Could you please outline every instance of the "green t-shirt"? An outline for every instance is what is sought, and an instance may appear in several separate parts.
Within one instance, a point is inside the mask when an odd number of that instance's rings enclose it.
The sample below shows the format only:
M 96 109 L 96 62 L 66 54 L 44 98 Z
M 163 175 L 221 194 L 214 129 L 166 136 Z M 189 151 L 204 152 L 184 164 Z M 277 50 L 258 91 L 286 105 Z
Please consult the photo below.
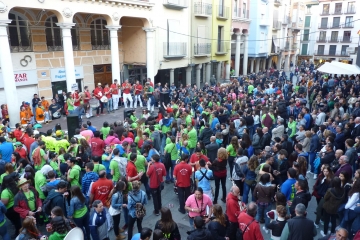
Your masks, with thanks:
M 72 101 L 70 101 L 72 100 L 68 98 L 66 101 L 68 106 L 68 110 L 70 111 L 74 110 L 74 106 Z
M 186 124 L 187 126 L 192 125 L 192 120 L 190 115 L 187 115 L 186 118 Z
M 251 94 L 253 93 L 254 86 L 253 85 L 249 85 L 248 88 L 248 93 Z
M 35 188 L 39 194 L 39 198 L 44 200 L 46 197 L 42 190 L 41 189 L 45 184 L 46 186 L 47 180 L 46 182 L 46 178 L 42 172 L 38 171 L 35 174 L 34 180 L 35 182 Z
M 171 155 L 171 160 L 177 160 L 178 157 L 177 150 L 175 143 L 171 143 L 166 145 L 164 150 L 168 153 L 172 154 Z
M 236 152 L 236 151 L 231 143 L 226 149 L 230 156 L 235 157 L 237 153 Z
M 8 175 L 8 173 L 4 172 L 6 173 L 1 174 L 0 179 L 0 184 L 2 184 L 3 180 L 4 177 Z
M 138 172 L 142 172 L 146 173 L 145 165 L 146 159 L 143 155 L 137 155 L 137 157 L 135 163 L 136 168 Z
M 110 131 L 110 127 L 102 127 L 100 130 L 100 131 L 103 135 L 103 140 L 105 140 L 108 135 Z
M 113 170 L 114 174 L 112 180 L 112 181 L 116 182 L 118 181 L 120 177 L 120 173 L 118 165 L 118 162 L 115 160 L 111 160 L 110 165 L 110 170 Z
M 46 155 L 45 151 L 42 149 L 40 149 L 41 162 L 39 166 L 35 166 L 35 170 L 37 171 L 41 169 L 46 163 L 46 161 L 44 157 L 42 156 Z M 35 148 L 32 153 L 33 155 L 36 150 Z
M 35 198 L 34 194 L 30 189 L 28 192 L 24 192 L 24 194 L 27 200 L 30 211 L 35 211 L 36 206 L 35 203 Z
M 192 128 L 192 129 L 193 130 L 189 131 L 188 136 L 189 137 L 188 142 L 188 147 L 191 149 L 196 147 L 197 141 L 197 133 L 195 129 L 196 128 Z
M 60 176 L 61 176 L 61 174 L 58 164 L 57 160 L 55 161 L 50 161 L 50 165 L 54 170 L 55 172 L 56 170 L 57 175 Z
M 8 209 L 14 206 L 14 196 L 11 191 L 7 188 L 3 190 L 1 194 L 1 199 L 8 199 L 8 204 L 6 206 L 7 210 Z
M 171 142 L 171 140 L 168 136 L 166 139 L 166 144 L 172 143 Z
M 58 156 L 58 160 L 59 158 L 61 163 L 65 163 L 65 160 L 63 154 L 62 154 Z
M 73 166 L 69 174 L 69 178 L 71 178 L 72 179 L 70 183 L 72 187 L 73 186 L 79 186 L 81 189 L 81 185 L 79 184 L 79 180 L 81 168 L 77 165 Z
M 105 170 L 106 172 L 106 169 L 104 165 L 102 164 L 94 164 L 94 168 L 93 172 L 94 172 L 98 174 L 100 174 L 98 173 L 102 170 Z
M 87 212 L 87 207 L 85 206 L 82 208 L 74 211 L 73 218 L 80 218 L 84 216 Z

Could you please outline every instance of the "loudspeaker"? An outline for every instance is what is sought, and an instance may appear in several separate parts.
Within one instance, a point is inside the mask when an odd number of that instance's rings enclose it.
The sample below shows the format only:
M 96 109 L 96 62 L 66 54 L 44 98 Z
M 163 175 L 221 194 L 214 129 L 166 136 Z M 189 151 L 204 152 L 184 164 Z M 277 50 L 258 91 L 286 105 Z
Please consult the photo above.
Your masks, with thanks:
M 73 115 L 69 114 L 67 117 L 67 125 L 68 133 L 69 141 L 75 134 L 75 129 L 78 128 L 79 128 L 79 119 L 78 115 Z
M 134 110 L 128 109 L 124 109 L 124 121 L 126 117 L 127 118 L 130 118 L 132 112 L 134 112 Z
M 169 93 L 162 93 L 161 91 L 160 97 L 160 101 L 165 103 L 166 106 L 169 102 L 170 104 L 170 98 Z

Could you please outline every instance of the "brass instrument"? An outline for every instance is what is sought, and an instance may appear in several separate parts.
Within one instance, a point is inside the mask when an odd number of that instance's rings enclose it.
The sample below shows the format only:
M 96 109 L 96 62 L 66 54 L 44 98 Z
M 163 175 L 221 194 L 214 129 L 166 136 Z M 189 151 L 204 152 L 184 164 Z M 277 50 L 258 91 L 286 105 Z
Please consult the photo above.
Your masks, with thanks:
M 143 98 L 146 102 L 148 99 L 148 94 L 147 93 L 149 88 L 150 87 L 146 86 L 145 85 L 144 90 Z

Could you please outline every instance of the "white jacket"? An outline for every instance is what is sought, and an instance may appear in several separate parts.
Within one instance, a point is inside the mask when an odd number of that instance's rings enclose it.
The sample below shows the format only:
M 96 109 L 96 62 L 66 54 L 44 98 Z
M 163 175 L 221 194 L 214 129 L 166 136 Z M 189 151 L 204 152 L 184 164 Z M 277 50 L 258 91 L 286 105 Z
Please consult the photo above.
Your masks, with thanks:
M 275 137 L 279 137 L 281 140 L 281 138 L 284 133 L 284 125 L 282 124 L 280 125 L 279 125 L 275 128 L 272 130 L 272 138 L 273 142 Z

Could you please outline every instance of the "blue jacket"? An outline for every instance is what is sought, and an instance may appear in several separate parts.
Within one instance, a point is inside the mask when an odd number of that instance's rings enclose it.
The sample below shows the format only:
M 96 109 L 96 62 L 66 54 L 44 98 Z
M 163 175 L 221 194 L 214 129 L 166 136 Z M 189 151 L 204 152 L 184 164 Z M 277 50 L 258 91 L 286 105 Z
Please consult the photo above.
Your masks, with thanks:
M 94 212 L 93 210 L 90 217 L 89 224 L 91 236 L 93 240 L 101 240 L 107 237 L 105 236 L 99 236 L 98 231 L 98 227 L 103 226 L 101 225 L 106 224 L 107 220 L 106 216 L 106 212 L 105 207 L 101 213 L 97 213 L 94 209 Z
M 220 123 L 217 117 L 215 117 L 211 123 L 211 129 L 214 131 L 216 131 L 216 124 Z
M 73 216 L 74 212 L 80 209 L 82 209 L 85 205 L 86 207 L 86 200 L 83 204 L 79 199 L 79 198 L 75 196 L 76 197 L 71 198 L 70 203 L 68 210 L 68 216 Z
M 123 203 L 123 194 L 121 192 L 117 192 L 113 194 L 111 200 L 111 205 L 114 209 L 119 210 L 121 211 Z
M 251 171 L 246 164 L 243 169 L 243 172 L 245 176 L 246 181 L 247 180 L 254 180 L 256 179 L 256 175 L 255 171 Z
M 311 137 L 310 144 L 310 152 L 315 153 L 313 152 L 317 152 L 318 147 L 319 149 L 320 142 L 319 138 L 317 134 L 315 134 Z
M 285 195 L 287 200 L 290 200 L 292 190 L 292 186 L 294 183 L 295 185 L 296 179 L 287 179 L 281 186 L 281 187 L 280 191 Z
M 7 210 L 4 204 L 0 201 L 0 223 L 2 223 L 5 219 L 5 214 Z
M 345 148 L 345 139 L 346 141 L 344 133 L 336 133 L 336 136 L 334 140 L 334 144 L 336 148 L 336 149 L 340 149 L 344 150 Z
M 82 193 L 86 196 L 88 192 L 89 188 L 91 184 L 91 182 L 94 182 L 98 180 L 99 179 L 99 175 L 97 173 L 93 172 L 86 172 L 82 179 Z
M 14 147 L 12 143 L 8 142 L 4 142 L 0 144 L 0 152 L 2 156 L 2 158 L 5 162 L 9 163 L 11 162 L 11 158 L 12 154 L 14 151 Z
M 128 202 L 127 207 L 129 211 L 129 216 L 133 217 L 131 218 L 136 218 L 136 213 L 135 209 L 136 207 L 136 203 L 141 203 L 144 205 L 146 205 L 148 201 L 147 198 L 147 196 L 145 192 L 141 190 L 137 191 L 133 191 L 128 194 Z
M 309 115 L 308 113 L 304 115 L 304 117 L 306 120 L 306 129 L 309 129 L 310 128 L 311 120 L 310 113 Z

